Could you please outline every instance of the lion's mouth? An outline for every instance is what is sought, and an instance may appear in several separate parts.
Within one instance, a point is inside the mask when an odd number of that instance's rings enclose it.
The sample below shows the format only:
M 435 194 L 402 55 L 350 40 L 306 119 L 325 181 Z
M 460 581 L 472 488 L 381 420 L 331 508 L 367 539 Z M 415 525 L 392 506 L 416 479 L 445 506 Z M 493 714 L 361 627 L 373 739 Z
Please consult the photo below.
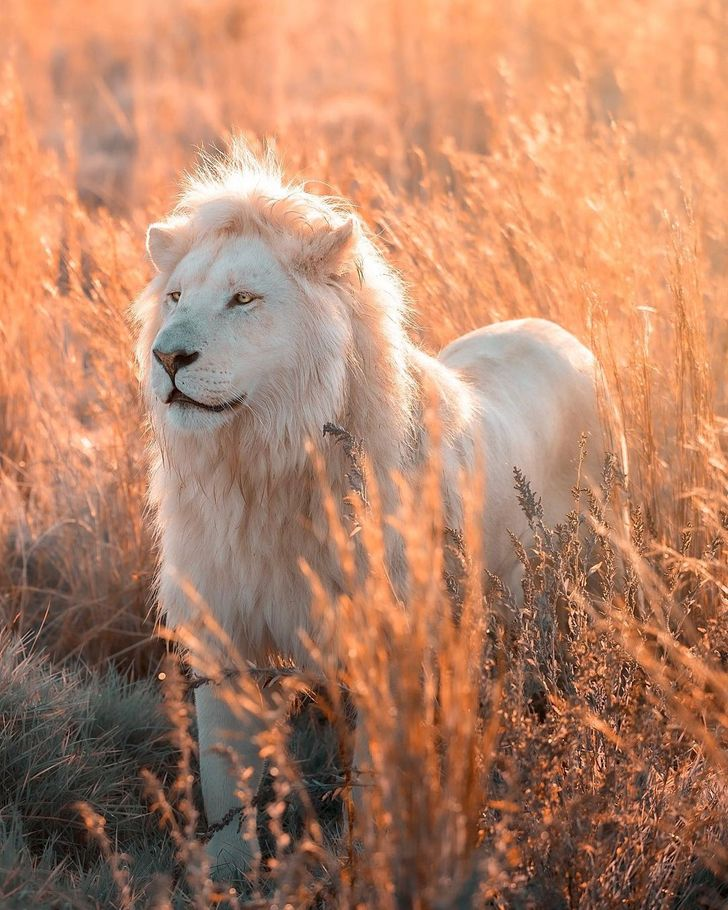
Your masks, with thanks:
M 243 403 L 246 395 L 241 395 L 230 401 L 214 405 L 210 404 L 206 404 L 193 399 L 181 391 L 175 386 L 166 400 L 167 405 L 177 404 L 186 407 L 195 407 L 206 411 L 218 413 L 235 409 Z

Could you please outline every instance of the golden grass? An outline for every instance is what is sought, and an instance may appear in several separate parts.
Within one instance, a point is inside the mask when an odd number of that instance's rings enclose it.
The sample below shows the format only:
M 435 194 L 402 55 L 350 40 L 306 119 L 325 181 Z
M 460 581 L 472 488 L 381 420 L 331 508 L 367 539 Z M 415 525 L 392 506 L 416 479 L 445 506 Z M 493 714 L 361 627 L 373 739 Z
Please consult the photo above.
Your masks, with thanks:
M 720 875 L 725 869 L 726 659 L 728 356 L 728 19 L 721 3 L 614 3 L 370 0 L 358 5 L 213 2 L 81 4 L 76 0 L 6 0 L 0 18 L 0 454 L 0 511 L 3 526 L 0 604 L 6 625 L 33 634 L 60 659 L 76 655 L 97 666 L 111 659 L 142 676 L 158 665 L 148 604 L 155 563 L 144 521 L 144 426 L 132 363 L 127 307 L 151 272 L 142 250 L 145 225 L 168 208 L 180 170 L 193 164 L 197 144 L 223 144 L 230 131 L 274 136 L 290 169 L 352 198 L 409 283 L 420 341 L 431 351 L 475 325 L 523 314 L 551 317 L 573 331 L 599 354 L 627 435 L 636 562 L 651 611 L 644 621 L 567 596 L 570 622 L 580 635 L 564 634 L 555 612 L 570 571 L 556 557 L 568 544 L 543 534 L 542 560 L 511 651 L 504 657 L 472 599 L 460 626 L 444 619 L 440 541 L 412 533 L 409 540 L 418 596 L 410 617 L 398 613 L 381 578 L 350 605 L 351 681 L 374 741 L 372 760 L 379 781 L 357 833 L 362 843 L 334 875 L 338 905 L 405 906 L 608 907 L 617 895 L 629 906 L 663 906 L 683 900 L 698 861 Z M 311 877 L 289 861 L 285 892 L 311 895 Z M 366 604 L 368 637 L 357 636 L 357 614 Z M 362 517 L 376 553 L 376 519 Z M 546 691 L 547 712 L 532 710 Z M 396 817 L 384 828 L 385 801 Z

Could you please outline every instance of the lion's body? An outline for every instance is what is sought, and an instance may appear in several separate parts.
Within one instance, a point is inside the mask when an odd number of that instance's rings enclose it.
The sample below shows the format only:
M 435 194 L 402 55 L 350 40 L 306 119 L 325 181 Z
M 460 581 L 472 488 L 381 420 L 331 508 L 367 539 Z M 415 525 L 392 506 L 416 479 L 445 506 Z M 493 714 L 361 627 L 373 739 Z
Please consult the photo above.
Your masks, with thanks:
M 523 540 L 528 531 L 526 518 L 515 497 L 513 470 L 517 466 L 542 498 L 547 525 L 562 521 L 574 504 L 572 489 L 577 481 L 580 435 L 586 433 L 588 457 L 583 467 L 582 483 L 599 482 L 599 470 L 605 447 L 597 400 L 597 364 L 592 354 L 575 337 L 557 325 L 539 318 L 497 323 L 457 339 L 441 352 L 439 360 L 476 390 L 477 408 L 472 429 L 474 446 L 483 463 L 485 479 L 483 518 L 486 567 L 517 590 L 519 567 L 507 529 Z
M 406 336 L 402 287 L 361 229 L 347 233 L 341 208 L 283 185 L 275 174 L 245 156 L 243 161 L 191 187 L 177 219 L 161 238 L 150 233 L 150 251 L 162 270 L 137 305 L 142 328 L 139 349 L 144 385 L 157 439 L 151 481 L 161 545 L 160 603 L 170 625 L 199 627 L 196 612 L 203 603 L 245 659 L 264 661 L 273 653 L 306 663 L 300 631 L 317 636 L 310 609 L 310 588 L 299 567 L 303 558 L 332 595 L 343 587 L 336 550 L 328 535 L 322 488 L 344 509 L 347 463 L 340 446 L 321 434 L 324 422 L 338 422 L 361 441 L 384 491 L 390 472 L 413 473 L 426 457 L 427 440 L 421 426 L 424 395 L 436 397 L 443 426 L 443 482 L 447 524 L 457 527 L 461 519 L 459 474 L 484 469 L 481 511 L 488 567 L 517 585 L 517 562 L 506 530 L 522 535 L 527 531 L 513 488 L 513 466 L 520 466 L 542 496 L 549 519 L 561 519 L 570 507 L 581 432 L 593 437 L 592 452 L 603 451 L 596 396 L 596 363 L 577 339 L 551 322 L 533 319 L 492 325 L 455 340 L 435 359 L 419 351 Z M 204 795 L 209 821 L 217 820 L 235 801 L 234 788 L 222 759 L 204 753 L 219 737 L 239 748 L 248 763 L 257 759 L 248 734 L 224 735 L 232 717 L 210 689 L 199 689 L 198 703 Z M 200 352 L 198 360 L 174 380 L 186 395 L 211 404 L 245 397 L 245 404 L 220 415 L 164 403 L 172 385 L 151 357 L 160 340 Z M 244 314 L 213 308 L 215 298 L 235 285 L 229 274 L 241 271 L 265 291 L 262 304 Z M 181 300 L 165 311 L 161 294 L 176 283 L 182 285 Z M 232 845 L 237 836 L 231 827 L 214 841 L 213 852 Z M 391 569 L 397 584 L 398 557 L 393 553 Z
M 172 465 L 158 460 L 151 489 L 158 508 L 163 560 L 161 602 L 172 627 L 193 622 L 197 603 L 178 587 L 182 575 L 246 659 L 259 663 L 281 654 L 304 666 L 308 657 L 299 632 L 315 633 L 309 611 L 310 587 L 299 568 L 299 559 L 305 560 L 332 594 L 343 586 L 336 548 L 327 536 L 323 487 L 311 460 L 295 458 L 293 464 L 272 466 L 264 449 L 245 462 L 226 456 L 226 445 L 236 445 L 225 435 L 200 439 Z M 587 433 L 593 441 L 588 450 L 603 452 L 596 401 L 593 356 L 571 334 L 544 320 L 528 319 L 496 324 L 453 341 L 436 360 L 414 351 L 418 372 L 427 373 L 428 387 L 437 389 L 450 409 L 457 397 L 457 446 L 445 451 L 447 526 L 460 526 L 459 471 L 482 464 L 485 476 L 483 513 L 487 568 L 512 585 L 520 567 L 506 529 L 523 538 L 528 528 L 514 491 L 513 468 L 519 466 L 543 500 L 549 521 L 561 520 L 572 506 L 571 489 L 576 481 L 580 433 Z M 342 450 L 319 433 L 318 445 L 326 452 L 327 488 L 343 504 L 347 466 Z M 422 461 L 418 453 L 407 450 L 405 469 Z M 332 420 L 347 425 L 346 414 L 332 414 Z M 366 427 L 356 426 L 363 440 L 367 439 Z M 376 375 L 366 380 L 375 386 Z

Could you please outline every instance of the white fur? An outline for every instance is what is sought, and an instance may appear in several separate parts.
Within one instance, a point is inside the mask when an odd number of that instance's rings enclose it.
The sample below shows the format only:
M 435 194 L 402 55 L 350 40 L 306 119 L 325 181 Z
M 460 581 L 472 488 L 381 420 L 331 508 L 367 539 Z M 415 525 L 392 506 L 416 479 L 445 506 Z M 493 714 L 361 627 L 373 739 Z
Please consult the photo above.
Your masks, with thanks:
M 361 439 L 384 491 L 390 471 L 412 472 L 424 457 L 426 442 L 421 429 L 424 387 L 440 401 L 444 432 L 443 483 L 448 525 L 459 525 L 458 472 L 483 464 L 485 475 L 482 515 L 488 568 L 517 585 L 519 569 L 505 529 L 523 537 L 527 529 L 513 490 L 512 467 L 519 465 L 543 497 L 547 520 L 559 520 L 570 510 L 580 432 L 593 436 L 592 452 L 603 450 L 595 390 L 596 364 L 592 354 L 564 329 L 541 319 L 511 321 L 480 329 L 454 341 L 435 359 L 418 350 L 406 334 L 404 291 L 357 219 L 342 203 L 309 195 L 301 187 L 284 184 L 273 161 L 259 162 L 239 147 L 231 161 L 208 169 L 190 182 L 172 219 L 149 230 L 149 253 L 161 270 L 136 303 L 141 328 L 138 351 L 145 394 L 156 438 L 150 480 L 161 545 L 160 603 L 170 625 L 196 624 L 193 600 L 180 587 L 180 576 L 187 580 L 244 657 L 258 663 L 280 654 L 306 665 L 300 630 L 316 637 L 308 586 L 298 567 L 302 556 L 333 595 L 343 584 L 337 554 L 328 537 L 320 483 L 307 443 L 317 449 L 336 502 L 343 507 L 346 464 L 339 445 L 322 437 L 322 424 L 333 420 Z M 203 790 L 210 823 L 235 804 L 234 783 L 208 749 L 218 739 L 243 745 L 245 761 L 257 765 L 256 751 L 209 687 L 198 698 Z M 244 397 L 243 404 L 217 414 L 165 402 L 173 385 L 150 351 L 158 345 L 200 352 L 197 360 L 177 373 L 177 388 L 198 401 L 215 406 Z M 228 848 L 242 857 L 234 824 L 212 841 L 214 856 Z M 246 307 L 226 306 L 237 290 L 261 296 Z M 164 299 L 169 291 L 182 291 L 177 305 Z

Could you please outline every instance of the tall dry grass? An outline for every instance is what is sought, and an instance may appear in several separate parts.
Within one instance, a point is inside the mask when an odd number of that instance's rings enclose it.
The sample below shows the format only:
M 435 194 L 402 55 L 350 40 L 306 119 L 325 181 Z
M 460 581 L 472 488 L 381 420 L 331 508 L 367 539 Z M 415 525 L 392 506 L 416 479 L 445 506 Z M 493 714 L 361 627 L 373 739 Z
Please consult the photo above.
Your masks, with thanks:
M 411 286 L 417 337 L 433 352 L 458 333 L 492 320 L 534 314 L 556 319 L 592 346 L 600 357 L 628 441 L 634 570 L 645 592 L 646 608 L 635 617 L 612 590 L 608 544 L 577 547 L 573 516 L 560 530 L 544 529 L 532 511 L 539 542 L 527 560 L 525 607 L 505 646 L 496 594 L 482 601 L 471 583 L 460 622 L 453 622 L 442 586 L 440 536 L 424 533 L 414 505 L 403 515 L 417 593 L 411 613 L 401 614 L 381 578 L 338 609 L 353 646 L 348 677 L 372 739 L 373 780 L 349 847 L 331 846 L 303 806 L 302 844 L 286 854 L 283 828 L 273 838 L 281 849 L 268 889 L 301 907 L 324 891 L 328 905 L 529 907 L 694 906 L 725 876 L 726 592 L 728 357 L 728 163 L 728 11 L 722 2 L 569 3 L 373 0 L 358 5 L 208 2 L 99 4 L 6 0 L 0 15 L 0 422 L 1 606 L 7 627 L 35 638 L 56 657 L 148 676 L 159 664 L 150 605 L 155 559 L 144 524 L 144 427 L 133 369 L 127 307 L 150 273 L 142 248 L 145 224 L 169 206 L 179 171 L 193 163 L 195 145 L 223 143 L 230 130 L 275 137 L 291 170 L 351 197 Z M 301 785 L 274 732 L 274 826 L 280 823 L 285 792 Z M 362 533 L 377 553 L 377 515 L 362 509 Z M 603 598 L 587 590 L 587 573 L 596 566 Z M 197 869 L 197 902 L 213 899 Z M 138 882 L 135 900 L 152 899 Z

